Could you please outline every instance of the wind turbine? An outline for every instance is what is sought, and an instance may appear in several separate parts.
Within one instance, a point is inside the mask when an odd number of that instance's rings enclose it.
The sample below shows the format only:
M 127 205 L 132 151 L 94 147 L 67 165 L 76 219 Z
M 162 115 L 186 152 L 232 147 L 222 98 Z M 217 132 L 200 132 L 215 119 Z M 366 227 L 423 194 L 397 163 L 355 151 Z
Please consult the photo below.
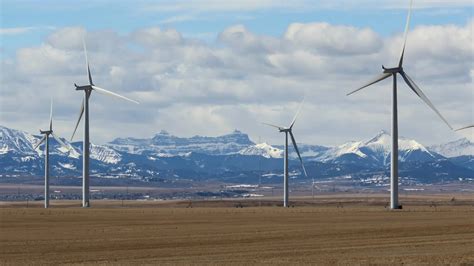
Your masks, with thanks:
M 50 135 L 62 146 L 69 150 L 70 148 L 53 133 L 52 122 L 52 112 L 53 104 L 51 99 L 50 116 L 49 125 L 49 129 L 44 131 L 40 129 L 40 134 L 44 135 L 42 139 L 34 146 L 34 150 L 36 150 L 44 141 L 45 143 L 44 153 L 45 155 L 45 174 L 44 179 L 45 177 L 44 198 L 44 208 L 48 208 L 49 206 L 49 137 Z
M 292 130 L 297 118 L 303 104 L 304 99 L 300 105 L 300 106 L 291 123 L 288 127 L 279 126 L 267 123 L 262 123 L 264 124 L 278 129 L 280 132 L 285 133 L 285 141 L 284 164 L 284 192 L 283 207 L 289 207 L 288 200 L 289 193 L 288 184 L 289 173 L 288 169 L 288 135 L 290 135 L 294 148 L 298 156 L 303 170 L 306 177 L 308 176 L 306 171 L 295 140 Z
M 470 125 L 470 126 L 463 127 L 455 130 L 455 131 L 459 131 L 470 128 L 474 128 L 474 125 Z
M 95 86 L 92 80 L 87 54 L 86 44 L 83 39 L 84 52 L 85 54 L 87 74 L 89 80 L 89 84 L 81 86 L 74 84 L 76 90 L 80 90 L 84 91 L 84 97 L 81 105 L 79 117 L 76 124 L 74 131 L 72 135 L 71 140 L 72 141 L 82 117 L 84 115 L 83 155 L 83 196 L 82 207 L 90 207 L 89 196 L 89 159 L 90 155 L 89 146 L 89 101 L 92 91 L 119 98 L 138 104 L 138 102 L 121 95 L 115 93 L 105 89 Z
M 451 130 L 452 128 L 445 118 L 440 113 L 422 91 L 408 75 L 403 68 L 403 63 L 407 38 L 412 10 L 413 0 L 410 2 L 410 7 L 407 18 L 404 36 L 404 41 L 402 47 L 398 66 L 393 68 L 386 68 L 382 66 L 384 72 L 363 86 L 347 94 L 350 95 L 378 82 L 379 82 L 391 76 L 393 77 L 392 112 L 392 136 L 391 159 L 391 209 L 398 209 L 402 207 L 398 203 L 398 125 L 397 102 L 397 74 L 399 74 L 414 93 L 426 103 L 448 126 Z

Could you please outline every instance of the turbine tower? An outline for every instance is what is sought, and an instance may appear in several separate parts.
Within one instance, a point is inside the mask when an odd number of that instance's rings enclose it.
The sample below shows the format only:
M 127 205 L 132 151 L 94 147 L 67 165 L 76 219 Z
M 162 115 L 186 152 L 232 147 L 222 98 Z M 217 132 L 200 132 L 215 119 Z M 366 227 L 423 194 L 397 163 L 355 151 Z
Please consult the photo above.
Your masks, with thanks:
M 44 151 L 45 157 L 45 174 L 44 179 L 45 177 L 44 192 L 44 208 L 48 208 L 49 206 L 49 137 L 50 135 L 62 146 L 69 150 L 70 148 L 53 133 L 52 122 L 52 112 L 53 104 L 51 100 L 50 114 L 49 127 L 49 129 L 44 131 L 40 129 L 40 134 L 44 135 L 42 139 L 34 146 L 34 150 L 36 150 L 44 141 L 45 145 Z
M 283 207 L 289 207 L 288 200 L 289 196 L 288 177 L 289 179 L 288 154 L 288 136 L 290 136 L 295 150 L 298 156 L 303 170 L 306 177 L 308 176 L 306 171 L 295 140 L 292 130 L 302 106 L 303 102 L 300 105 L 300 106 L 289 127 L 278 126 L 273 124 L 263 123 L 264 124 L 276 128 L 281 132 L 285 133 L 285 140 L 284 163 L 284 190 Z
M 397 102 L 397 74 L 400 75 L 412 91 L 428 105 L 448 126 L 451 130 L 452 128 L 445 118 L 440 113 L 422 91 L 408 75 L 403 68 L 403 63 L 407 38 L 411 15 L 413 0 L 411 0 L 410 7 L 407 18 L 404 36 L 404 40 L 399 61 L 398 66 L 393 68 L 386 68 L 382 65 L 383 73 L 358 89 L 347 94 L 350 95 L 378 82 L 379 82 L 389 77 L 393 77 L 392 106 L 392 136 L 391 159 L 391 209 L 398 209 L 402 207 L 398 203 L 398 125 Z
M 89 159 L 90 155 L 89 146 L 90 145 L 89 138 L 89 99 L 91 95 L 92 91 L 119 98 L 138 104 L 138 102 L 121 95 L 115 93 L 105 89 L 95 86 L 92 80 L 85 41 L 83 40 L 84 51 L 85 55 L 86 62 L 86 66 L 89 84 L 81 86 L 75 85 L 76 90 L 80 90 L 84 91 L 84 97 L 81 106 L 79 116 L 73 133 L 71 138 L 71 142 L 75 134 L 82 117 L 84 115 L 83 154 L 83 196 L 82 207 L 90 207 L 89 196 Z

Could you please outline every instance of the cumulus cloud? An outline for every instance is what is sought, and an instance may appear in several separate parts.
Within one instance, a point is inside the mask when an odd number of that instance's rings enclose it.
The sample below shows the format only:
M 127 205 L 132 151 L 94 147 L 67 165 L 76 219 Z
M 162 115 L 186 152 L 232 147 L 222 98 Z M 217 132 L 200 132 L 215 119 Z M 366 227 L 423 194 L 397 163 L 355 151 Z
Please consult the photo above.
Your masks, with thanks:
M 295 44 L 297 46 L 324 54 L 336 55 L 355 54 L 369 54 L 378 52 L 382 47 L 382 40 L 375 32 L 369 29 L 360 29 L 349 26 L 336 26 L 325 23 L 311 23 L 307 24 L 297 23 L 293 23 L 288 28 L 284 36 L 288 40 Z
M 352 97 L 344 96 L 347 92 L 381 71 L 380 64 L 391 66 L 397 62 L 402 40 L 401 34 L 385 37 L 379 35 L 370 29 L 323 23 L 289 24 L 282 37 L 273 37 L 254 33 L 242 25 L 231 26 L 220 33 L 215 43 L 210 44 L 186 37 L 176 30 L 156 27 L 143 28 L 124 35 L 110 30 L 86 31 L 82 28 L 62 28 L 47 36 L 42 45 L 18 50 L 15 59 L 3 59 L 1 110 L 0 124 L 30 131 L 35 130 L 42 120 L 47 120 L 49 97 L 54 96 L 58 132 L 67 137 L 72 132 L 82 95 L 74 90 L 73 83 L 81 84 L 87 80 L 81 39 L 86 38 L 93 77 L 97 85 L 117 92 L 141 102 L 139 106 L 97 94 L 91 97 L 91 124 L 92 140 L 99 143 L 121 136 L 149 137 L 163 128 L 180 136 L 225 134 L 236 128 L 248 132 L 255 141 L 261 135 L 265 141 L 280 143 L 279 135 L 259 124 L 264 121 L 285 125 L 290 121 L 301 99 L 306 95 L 306 103 L 295 127 L 301 142 L 324 144 L 338 144 L 346 140 L 366 138 L 383 128 L 390 129 L 390 85 L 388 81 L 369 88 Z M 472 122 L 473 112 L 472 75 L 473 71 L 472 20 L 464 26 L 417 26 L 409 34 L 405 68 L 443 114 L 456 126 Z M 450 131 L 437 116 L 400 82 L 400 134 L 419 139 L 424 143 L 429 144 L 459 137 Z
M 143 29 L 136 31 L 133 35 L 133 39 L 138 43 L 150 47 L 176 46 L 182 44 L 183 39 L 180 33 L 173 29 L 163 30 L 158 27 L 149 28 Z

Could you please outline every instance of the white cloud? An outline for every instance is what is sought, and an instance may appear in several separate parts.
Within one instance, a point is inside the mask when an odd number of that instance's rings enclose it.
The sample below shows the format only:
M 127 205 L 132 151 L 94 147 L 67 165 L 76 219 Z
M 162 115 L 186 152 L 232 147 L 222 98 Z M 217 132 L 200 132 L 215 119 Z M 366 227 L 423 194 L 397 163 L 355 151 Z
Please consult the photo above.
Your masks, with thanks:
M 378 50 L 382 48 L 382 40 L 375 32 L 369 29 L 360 29 L 349 26 L 336 26 L 325 23 L 311 23 L 307 24 L 297 23 L 292 23 L 288 28 L 284 36 L 288 40 L 289 40 L 298 46 L 324 54 L 338 55 L 345 54 L 369 54 L 378 52 Z
M 16 27 L 12 28 L 1 28 L 0 30 L 0 34 L 3 35 L 11 35 L 22 34 L 30 31 L 34 29 L 33 27 Z
M 158 23 L 164 24 L 168 24 L 184 22 L 199 20 L 203 20 L 204 18 L 193 15 L 187 14 L 189 15 L 181 15 L 173 16 L 162 20 Z
M 36 27 L 30 26 L 32 27 L 18 27 L 4 28 L 0 28 L 0 35 L 16 35 L 28 33 L 32 31 L 39 30 L 54 30 L 55 28 L 56 27 L 48 26 L 34 26 Z
M 96 84 L 140 101 L 139 106 L 97 94 L 91 97 L 91 132 L 95 142 L 105 142 L 119 136 L 150 137 L 162 128 L 180 136 L 225 134 L 236 128 L 250 133 L 253 140 L 261 136 L 270 142 L 279 143 L 281 139 L 279 135 L 261 125 L 262 120 L 285 125 L 290 121 L 302 97 L 306 94 L 306 103 L 295 127 L 300 142 L 324 144 L 338 144 L 347 140 L 366 138 L 383 128 L 390 129 L 390 81 L 368 88 L 349 98 L 344 94 L 381 71 L 380 65 L 393 66 L 400 52 L 401 34 L 383 37 L 369 29 L 319 23 L 291 24 L 281 38 L 256 34 L 241 25 L 231 26 L 220 33 L 216 43 L 209 44 L 185 37 L 177 30 L 154 27 L 140 29 L 124 36 L 112 31 L 86 31 L 81 28 L 62 28 L 50 34 L 42 45 L 18 50 L 15 59 L 2 60 L 2 88 L 0 124 L 33 132 L 42 121 L 47 119 L 49 97 L 54 94 L 58 133 L 70 137 L 83 94 L 74 90 L 73 84 L 86 82 L 81 36 L 86 36 L 93 77 Z M 405 68 L 437 107 L 454 126 L 472 123 L 473 111 L 472 75 L 473 71 L 472 20 L 464 26 L 418 26 L 409 33 Z M 399 80 L 400 135 L 418 139 L 427 144 L 445 141 L 459 136 L 452 132 Z
M 150 28 L 143 29 L 136 31 L 133 35 L 134 40 L 138 43 L 146 46 L 153 47 L 174 46 L 179 45 L 184 41 L 180 33 L 173 29 L 163 30 L 158 27 L 154 27 Z
M 56 48 L 61 49 L 67 50 L 74 49 L 78 49 L 82 48 L 82 41 L 84 37 L 85 39 L 86 34 L 86 30 L 81 27 L 66 27 L 57 30 L 48 36 L 47 41 L 50 45 Z

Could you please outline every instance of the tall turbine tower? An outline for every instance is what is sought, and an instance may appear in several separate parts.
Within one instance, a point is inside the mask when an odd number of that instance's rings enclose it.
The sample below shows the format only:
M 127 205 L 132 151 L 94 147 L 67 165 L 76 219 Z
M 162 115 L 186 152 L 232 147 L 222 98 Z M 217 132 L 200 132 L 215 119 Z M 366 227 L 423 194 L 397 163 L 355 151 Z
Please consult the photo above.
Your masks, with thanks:
M 290 135 L 294 148 L 298 156 L 303 170 L 306 177 L 308 177 L 301 157 L 293 134 L 292 129 L 296 121 L 296 119 L 301 109 L 303 102 L 300 105 L 300 106 L 289 127 L 278 126 L 273 124 L 263 123 L 264 124 L 276 128 L 281 132 L 285 133 L 285 140 L 284 163 L 284 192 L 283 207 L 289 207 L 288 201 L 289 195 L 288 178 L 289 178 L 288 155 L 288 135 Z
M 403 63 L 407 38 L 409 27 L 413 0 L 410 2 L 410 7 L 407 19 L 402 48 L 398 66 L 393 68 L 386 68 L 382 66 L 384 72 L 363 86 L 354 91 L 347 94 L 350 95 L 363 89 L 371 85 L 381 81 L 391 76 L 393 77 L 392 106 L 392 138 L 391 161 L 391 209 L 397 209 L 401 208 L 398 203 L 398 125 L 397 102 L 397 74 L 399 74 L 414 93 L 426 103 L 448 126 L 451 130 L 452 128 L 447 121 L 434 106 L 422 91 L 414 82 L 403 69 Z
M 126 97 L 107 90 L 99 87 L 95 86 L 92 80 L 85 41 L 83 41 L 84 50 L 86 62 L 87 76 L 88 74 L 89 84 L 83 86 L 79 86 L 75 84 L 76 90 L 80 90 L 84 91 L 84 98 L 81 105 L 79 117 L 78 119 L 73 133 L 71 138 L 71 142 L 74 136 L 82 117 L 84 114 L 83 156 L 83 196 L 82 207 L 90 207 L 89 196 L 89 159 L 90 155 L 89 146 L 90 145 L 89 138 L 89 99 L 93 90 L 94 91 L 107 95 L 112 96 L 119 98 L 138 104 L 138 102 L 130 99 Z
M 34 147 L 35 151 L 44 141 L 45 143 L 44 153 L 45 155 L 45 174 L 44 179 L 45 177 L 44 192 L 44 208 L 48 208 L 49 206 L 49 137 L 50 135 L 62 146 L 69 150 L 70 148 L 53 133 L 52 122 L 52 112 L 53 104 L 51 100 L 50 114 L 49 129 L 50 130 L 40 130 L 40 133 L 44 135 L 43 137 Z

